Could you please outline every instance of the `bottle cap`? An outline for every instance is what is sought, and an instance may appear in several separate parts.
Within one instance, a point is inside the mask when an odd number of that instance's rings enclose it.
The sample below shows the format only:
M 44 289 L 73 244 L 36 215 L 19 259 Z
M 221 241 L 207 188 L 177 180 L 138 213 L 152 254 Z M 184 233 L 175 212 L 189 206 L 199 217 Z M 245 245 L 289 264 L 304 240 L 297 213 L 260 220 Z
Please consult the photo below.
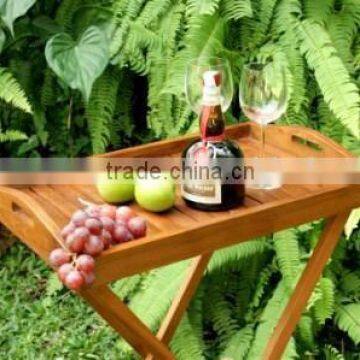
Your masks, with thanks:
M 221 84 L 221 75 L 219 71 L 205 71 L 203 75 L 204 85 L 206 87 L 219 87 Z
M 216 105 L 220 103 L 221 101 L 221 94 L 220 90 L 221 80 L 221 75 L 219 71 L 205 71 L 203 75 L 203 85 L 204 83 L 203 92 L 203 104 L 210 105 Z

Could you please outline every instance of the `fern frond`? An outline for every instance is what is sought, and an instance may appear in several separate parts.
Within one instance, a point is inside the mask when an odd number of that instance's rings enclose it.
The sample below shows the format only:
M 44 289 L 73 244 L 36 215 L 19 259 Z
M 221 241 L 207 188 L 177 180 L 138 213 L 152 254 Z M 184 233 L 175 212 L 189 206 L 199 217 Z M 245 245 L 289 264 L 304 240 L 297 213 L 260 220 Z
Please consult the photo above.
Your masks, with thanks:
M 275 233 L 273 236 L 274 246 L 276 254 L 277 261 L 278 261 L 280 270 L 286 284 L 291 290 L 299 274 L 300 264 L 300 253 L 296 230 L 294 229 L 288 229 L 280 232 Z
M 170 344 L 170 346 L 177 360 L 202 360 L 206 358 L 203 356 L 204 346 L 202 339 L 198 337 L 194 331 L 190 322 L 187 314 L 185 314 Z
M 125 4 L 122 0 L 118 0 L 113 3 L 113 9 L 115 17 L 114 22 L 117 26 L 112 37 L 110 45 L 110 54 L 111 58 L 116 57 L 119 53 L 126 42 L 126 40 L 129 30 L 130 23 L 135 20 L 142 8 L 144 4 L 145 0 L 139 0 L 125 1 Z M 114 63 L 119 61 L 116 58 L 113 62 Z
M 71 31 L 72 27 L 72 22 L 73 16 L 74 14 L 81 4 L 82 0 L 63 0 L 60 4 L 55 17 L 56 22 L 64 27 L 64 29 Z
M 356 1 L 350 0 L 345 0 L 343 5 L 341 11 L 332 14 L 328 20 L 327 27 L 330 37 L 339 55 L 345 64 L 349 69 L 350 72 L 354 71 L 352 67 L 353 57 L 351 52 L 351 48 L 355 35 L 359 32 L 360 20 L 360 6 Z
M 121 279 L 115 282 L 112 286 L 113 291 L 122 299 L 127 299 L 131 298 L 134 293 L 139 289 L 140 289 L 142 283 L 145 277 L 145 275 L 140 274 L 136 274 L 136 275 L 126 278 Z
M 310 67 L 314 69 L 314 73 L 317 81 L 326 101 L 333 112 L 355 137 L 360 138 L 359 120 L 360 112 L 360 98 L 357 87 L 353 84 L 347 71 L 340 58 L 339 58 L 328 34 L 322 26 L 312 21 L 304 20 L 299 25 L 297 29 L 297 34 L 300 41 L 300 49 L 305 56 Z
M 298 0 L 283 0 L 278 3 L 275 10 L 274 20 L 272 26 L 272 30 L 271 32 L 279 36 L 285 34 L 294 30 L 298 23 L 298 18 L 302 16 L 302 1 Z
M 256 287 L 250 303 L 249 306 L 250 309 L 253 310 L 259 307 L 267 286 L 269 285 L 269 281 L 271 277 L 274 272 L 274 266 L 271 264 L 268 266 L 263 270 L 261 272 L 258 276 L 258 279 L 256 283 Z
M 217 251 L 212 257 L 208 266 L 207 271 L 211 273 L 212 272 L 219 270 L 234 263 L 238 263 L 243 262 L 252 256 L 259 255 L 270 249 L 270 245 L 268 243 L 265 238 L 262 238 L 242 243 L 223 249 Z
M 248 325 L 237 332 L 229 341 L 224 350 L 221 354 L 219 358 L 221 360 L 226 360 L 230 359 L 235 360 L 241 360 L 245 359 L 248 352 L 250 348 L 254 335 L 254 330 L 252 326 Z
M 175 294 L 186 273 L 189 262 L 185 261 L 154 270 L 144 281 L 142 290 L 135 294 L 130 303 L 130 307 L 142 320 L 146 324 L 152 329 L 156 329 L 160 323 L 172 301 Z
M 268 302 L 260 317 L 259 324 L 257 328 L 255 333 L 255 337 L 248 355 L 247 360 L 258 360 L 261 355 L 264 351 L 266 345 L 272 334 L 273 330 L 277 323 L 280 317 L 282 312 L 286 305 L 289 297 L 287 287 L 284 281 L 281 281 L 277 286 L 271 298 Z M 289 358 L 292 353 L 293 355 L 294 347 L 293 349 L 294 343 L 292 339 L 288 344 L 287 348 L 290 353 Z
M 336 309 L 335 317 L 335 321 L 338 327 L 349 335 L 349 337 L 353 340 L 355 344 L 360 344 L 360 303 L 351 303 L 353 304 L 342 305 L 338 305 Z
M 339 350 L 332 346 L 327 344 L 324 349 L 325 360 L 345 360 L 345 358 L 339 351 Z
M 224 35 L 224 22 L 216 13 L 212 16 L 197 16 L 191 19 L 189 26 L 189 28 L 183 41 L 185 48 L 178 52 L 173 62 L 169 71 L 169 77 L 167 83 L 163 91 L 168 92 L 181 97 L 183 95 L 185 78 L 184 77 L 186 66 L 188 65 L 189 61 L 194 59 L 205 60 L 210 57 L 218 55 L 222 52 L 223 48 L 222 44 Z
M 297 326 L 296 334 L 299 339 L 299 341 L 306 350 L 310 350 L 314 349 L 315 345 L 314 332 L 314 328 L 313 321 L 311 317 L 307 315 L 303 315 L 300 320 Z
M 306 308 L 306 310 L 309 311 L 313 308 L 316 302 L 321 299 L 322 295 L 322 293 L 320 287 L 320 283 L 318 282 L 309 299 Z
M 344 146 L 347 149 L 355 154 L 360 154 L 360 139 L 355 138 L 350 132 L 334 115 L 327 104 L 320 98 L 318 109 L 319 119 L 320 131 L 327 136 L 333 139 Z
M 28 113 L 32 113 L 31 106 L 27 98 L 25 93 L 17 81 L 10 72 L 6 69 L 0 67 L 0 99 Z
M 331 13 L 334 6 L 334 0 L 318 0 L 315 2 L 311 0 L 305 0 L 304 3 L 304 13 L 306 18 L 316 21 L 316 22 L 324 25 L 327 21 Z
M 110 142 L 114 148 L 118 148 L 123 145 L 124 140 L 131 137 L 135 126 L 134 121 L 132 115 L 132 99 L 134 92 L 134 87 L 133 76 L 128 72 L 123 72 L 121 78 L 119 81 L 119 87 L 117 97 L 115 113 L 109 127 L 110 131 Z
M 255 15 L 256 23 L 254 27 L 255 31 L 253 37 L 254 44 L 259 45 L 263 42 L 266 36 L 269 32 L 271 23 L 274 13 L 275 7 L 278 1 L 276 0 L 261 0 L 259 8 Z
M 47 68 L 44 73 L 44 80 L 43 85 L 41 91 L 41 105 L 44 107 L 52 106 L 55 104 L 56 100 L 56 78 L 54 77 L 54 73 L 48 68 Z
M 6 130 L 4 133 L 0 132 L 0 143 L 7 142 L 12 142 L 16 141 L 27 140 L 28 138 L 28 136 L 22 132 L 17 130 Z
M 342 276 L 340 284 L 340 287 L 346 296 L 350 297 L 351 296 L 359 296 L 360 292 L 360 274 L 353 272 L 348 271 L 341 275 Z
M 110 138 L 109 124 L 111 123 L 115 110 L 116 102 L 119 80 L 116 71 L 109 69 L 95 82 L 85 114 L 88 122 L 89 131 L 92 143 L 93 153 L 99 153 L 104 152 L 107 145 L 108 145 Z
M 143 281 L 141 285 L 141 289 L 135 293 L 129 303 L 130 309 L 153 331 L 157 329 L 164 317 L 185 275 L 189 263 L 188 261 L 184 261 L 178 263 L 163 267 L 152 271 Z M 121 339 L 120 347 L 123 352 L 131 354 L 133 352 L 129 344 L 122 340 Z
M 219 6 L 220 0 L 188 0 L 187 5 L 187 10 L 189 14 L 193 14 L 198 15 L 196 14 L 205 15 L 212 15 L 215 13 Z
M 333 314 L 335 309 L 334 303 L 335 291 L 335 287 L 333 283 L 330 278 L 323 277 L 319 283 L 319 287 L 321 292 L 321 296 L 315 303 L 313 309 L 315 318 L 319 325 L 323 325 L 326 319 L 330 319 Z
M 293 45 L 296 43 L 296 39 L 293 33 L 289 31 L 282 36 L 280 40 L 280 44 L 283 52 L 286 56 L 289 69 L 292 75 L 291 80 L 292 84 L 291 93 L 289 96 L 289 101 L 287 110 L 287 114 L 300 115 L 303 109 L 308 107 L 309 101 L 307 94 L 307 73 L 305 67 L 305 63 L 300 52 L 298 48 Z M 305 125 L 308 117 L 304 117 L 299 125 Z
M 203 337 L 204 331 L 204 317 L 203 310 L 204 302 L 208 300 L 204 298 L 205 291 L 205 287 L 204 285 L 205 281 L 202 281 L 197 291 L 195 296 L 192 300 L 187 311 L 187 315 L 195 336 L 201 341 L 203 347 L 205 346 Z
M 170 7 L 174 2 L 174 0 L 150 0 L 152 1 L 147 1 L 141 13 L 137 19 L 136 21 L 146 27 L 152 23 L 153 23 L 159 20 L 163 15 L 167 14 L 168 11 Z
M 217 335 L 219 341 L 222 345 L 228 342 L 231 337 L 235 334 L 238 328 L 236 321 L 233 317 L 232 312 L 232 307 L 230 302 L 226 300 L 225 291 L 223 284 L 219 284 L 216 278 L 217 277 L 213 277 L 210 285 L 206 290 L 205 297 L 211 298 L 211 301 L 206 303 L 205 311 L 206 313 L 206 317 L 210 320 L 211 324 Z
M 250 0 L 223 0 L 221 3 L 221 13 L 227 21 L 232 20 L 238 20 L 244 17 L 252 17 L 253 15 L 252 7 L 251 2 Z

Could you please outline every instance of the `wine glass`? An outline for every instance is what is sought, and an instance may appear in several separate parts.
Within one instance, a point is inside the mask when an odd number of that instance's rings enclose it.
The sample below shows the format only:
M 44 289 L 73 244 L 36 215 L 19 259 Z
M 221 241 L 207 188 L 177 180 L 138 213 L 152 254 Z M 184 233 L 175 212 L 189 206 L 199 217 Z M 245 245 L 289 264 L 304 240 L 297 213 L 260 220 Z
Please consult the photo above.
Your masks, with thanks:
M 228 60 L 224 58 L 212 57 L 207 58 L 198 58 L 191 61 L 186 68 L 185 83 L 185 90 L 186 98 L 193 111 L 199 115 L 201 113 L 203 93 L 203 76 L 206 71 L 211 71 L 218 72 L 221 78 L 221 109 L 224 114 L 229 107 L 233 97 L 233 92 L 234 92 L 231 68 Z
M 280 118 L 286 109 L 287 103 L 287 97 L 286 74 L 284 66 L 272 62 L 267 64 L 257 63 L 251 63 L 244 66 L 242 72 L 240 83 L 239 94 L 240 106 L 247 117 L 260 125 L 261 137 L 261 144 L 260 157 L 264 158 L 265 142 L 265 135 L 266 125 Z M 271 189 L 281 186 L 276 184 L 266 183 L 255 186 L 264 189 Z

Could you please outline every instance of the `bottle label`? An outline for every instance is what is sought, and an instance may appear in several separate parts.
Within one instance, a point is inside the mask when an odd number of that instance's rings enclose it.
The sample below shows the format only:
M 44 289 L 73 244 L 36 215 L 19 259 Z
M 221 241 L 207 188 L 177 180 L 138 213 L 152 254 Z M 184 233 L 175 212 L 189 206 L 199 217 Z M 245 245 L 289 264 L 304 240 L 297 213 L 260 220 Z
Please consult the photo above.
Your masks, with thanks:
M 196 180 L 190 179 L 185 177 L 182 183 L 181 190 L 183 198 L 197 203 L 210 204 L 221 204 L 221 180 Z

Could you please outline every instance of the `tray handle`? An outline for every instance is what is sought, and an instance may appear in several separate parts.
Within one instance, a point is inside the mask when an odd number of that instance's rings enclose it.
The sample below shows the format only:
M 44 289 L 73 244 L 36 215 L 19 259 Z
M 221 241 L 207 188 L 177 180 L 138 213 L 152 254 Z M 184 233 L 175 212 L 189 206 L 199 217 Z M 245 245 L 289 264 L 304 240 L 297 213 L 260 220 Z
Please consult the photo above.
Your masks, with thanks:
M 26 194 L 20 190 L 8 187 L 0 186 L 0 222 L 6 226 L 15 236 L 19 238 L 39 255 L 43 260 L 47 261 L 49 252 L 56 247 L 59 247 L 59 241 L 61 241 L 58 234 L 58 227 L 44 210 Z
M 296 143 L 306 146 L 316 151 L 323 151 L 323 146 L 317 142 L 316 142 L 305 137 L 298 135 L 294 134 L 291 136 L 291 140 Z
M 302 157 L 353 157 L 353 155 L 346 150 L 340 145 L 317 131 L 312 129 L 299 126 L 282 126 L 269 124 L 266 128 L 266 143 L 270 144 L 275 147 L 280 148 L 284 151 L 297 156 Z M 260 125 L 251 122 L 252 132 L 253 136 L 258 140 L 260 139 Z

